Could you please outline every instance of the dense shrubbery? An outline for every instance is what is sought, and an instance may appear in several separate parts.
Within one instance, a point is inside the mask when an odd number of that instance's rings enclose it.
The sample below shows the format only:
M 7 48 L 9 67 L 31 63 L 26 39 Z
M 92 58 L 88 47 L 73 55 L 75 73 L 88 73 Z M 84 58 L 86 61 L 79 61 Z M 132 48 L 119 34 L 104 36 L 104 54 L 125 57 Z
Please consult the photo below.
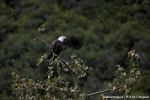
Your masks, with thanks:
M 45 39 L 50 43 L 54 39 L 61 35 L 67 36 L 64 47 L 63 53 L 59 56 L 65 60 L 69 61 L 71 55 L 75 54 L 83 59 L 86 65 L 92 66 L 93 70 L 93 73 L 89 79 L 85 79 L 83 83 L 83 90 L 89 92 L 95 91 L 98 89 L 102 89 L 106 88 L 105 82 L 112 81 L 114 77 L 115 65 L 119 64 L 128 68 L 129 64 L 127 60 L 126 54 L 129 50 L 134 49 L 138 51 L 140 56 L 140 62 L 142 73 L 143 78 L 141 83 L 134 87 L 134 93 L 146 95 L 149 93 L 149 82 L 145 82 L 149 75 L 149 68 L 150 64 L 149 59 L 150 59 L 149 44 L 150 33 L 149 29 L 150 17 L 150 4 L 149 0 L 121 0 L 110 1 L 96 0 L 93 1 L 89 0 L 67 0 L 70 1 L 75 1 L 73 2 L 66 2 L 66 0 L 23 0 L 19 1 L 9 0 L 2 0 L 0 3 L 0 43 L 0 52 L 1 56 L 0 61 L 0 70 L 1 68 L 0 76 L 0 80 L 4 80 L 0 84 L 0 91 L 1 95 L 4 95 L 2 99 L 7 99 L 12 96 L 11 87 L 10 87 L 12 83 L 10 67 L 12 66 L 12 60 L 15 60 L 16 68 L 17 70 L 27 77 L 33 77 L 37 80 L 44 80 L 46 76 L 45 74 L 48 68 L 42 67 L 36 67 L 36 60 L 48 49 L 40 42 L 33 42 L 33 39 L 36 35 L 41 36 L 43 35 L 37 31 L 40 25 L 45 24 L 46 26 L 46 35 Z M 147 86 L 143 90 L 142 86 Z M 98 86 L 104 84 L 100 87 Z

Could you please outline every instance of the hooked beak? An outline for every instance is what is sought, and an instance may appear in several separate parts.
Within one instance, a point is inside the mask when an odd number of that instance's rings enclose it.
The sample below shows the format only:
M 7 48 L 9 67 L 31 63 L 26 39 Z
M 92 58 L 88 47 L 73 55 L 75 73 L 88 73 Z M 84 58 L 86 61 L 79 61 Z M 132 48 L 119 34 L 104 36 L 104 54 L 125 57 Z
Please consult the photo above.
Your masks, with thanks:
M 64 36 L 64 39 L 68 37 Z

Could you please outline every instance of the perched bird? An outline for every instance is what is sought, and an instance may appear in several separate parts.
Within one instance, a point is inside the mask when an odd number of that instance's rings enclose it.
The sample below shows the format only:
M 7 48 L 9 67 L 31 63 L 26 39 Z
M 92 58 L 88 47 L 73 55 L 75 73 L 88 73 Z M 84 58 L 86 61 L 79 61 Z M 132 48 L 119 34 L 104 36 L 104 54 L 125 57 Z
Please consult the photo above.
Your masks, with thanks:
M 63 36 L 60 36 L 60 37 L 52 42 L 49 49 L 48 56 L 49 63 L 51 66 L 53 62 L 56 58 L 54 54 L 59 55 L 62 50 L 63 44 L 63 40 L 67 37 Z

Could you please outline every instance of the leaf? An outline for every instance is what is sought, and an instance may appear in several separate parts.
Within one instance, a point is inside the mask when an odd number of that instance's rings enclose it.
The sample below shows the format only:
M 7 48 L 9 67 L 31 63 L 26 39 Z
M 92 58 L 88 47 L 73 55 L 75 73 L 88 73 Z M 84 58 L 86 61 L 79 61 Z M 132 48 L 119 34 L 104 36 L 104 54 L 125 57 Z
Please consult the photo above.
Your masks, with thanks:
M 37 39 L 38 38 L 34 38 L 33 41 L 36 41 Z
M 113 88 L 112 87 L 111 83 L 108 83 L 109 88 Z
M 123 76 L 126 76 L 126 72 L 123 72 Z
M 41 62 L 47 58 L 47 54 L 42 55 L 44 56 L 40 56 L 42 57 L 38 59 L 37 65 L 39 65 Z

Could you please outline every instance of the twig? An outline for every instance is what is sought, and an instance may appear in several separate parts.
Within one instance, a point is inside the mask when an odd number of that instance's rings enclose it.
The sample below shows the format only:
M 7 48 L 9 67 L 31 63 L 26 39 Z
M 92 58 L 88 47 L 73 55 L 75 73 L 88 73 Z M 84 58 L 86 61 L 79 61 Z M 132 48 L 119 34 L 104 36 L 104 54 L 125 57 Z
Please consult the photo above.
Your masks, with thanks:
M 30 91 L 28 87 L 24 84 L 22 85 L 28 90 L 26 91 Z
M 98 94 L 100 94 L 111 91 L 113 89 L 107 89 L 105 90 L 96 92 L 88 94 L 87 93 L 87 97 Z M 119 90 L 117 89 L 123 88 L 123 86 L 119 86 L 121 87 L 117 87 L 116 89 L 113 90 Z
M 61 90 L 60 89 L 62 88 L 56 87 L 58 86 L 48 85 L 50 87 L 57 89 Z M 42 86 L 47 86 L 46 84 L 42 84 L 42 85 L 40 83 L 40 86 L 44 87 Z
M 76 80 L 76 74 L 69 65 L 69 64 L 62 59 L 58 56 L 56 56 L 61 62 L 65 64 L 67 68 L 71 71 L 74 77 L 75 86 L 77 86 L 77 80 L 76 82 L 77 78 Z
M 57 57 L 62 63 L 66 65 L 66 66 L 72 73 L 74 77 L 75 86 L 77 86 L 77 81 L 76 74 L 69 65 L 69 64 L 62 59 L 56 54 L 52 51 L 54 50 L 51 50 L 51 51 L 53 55 L 51 59 L 50 60 L 46 60 L 48 61 L 50 65 L 52 65 L 52 61 L 51 63 L 49 62 L 53 60 L 54 57 Z
M 47 92 L 54 93 L 58 95 L 62 95 L 61 91 L 60 93 L 58 92 L 50 90 L 52 89 L 47 89 L 42 86 L 45 86 L 40 84 L 40 89 L 41 89 Z M 52 87 L 60 90 L 60 88 L 55 86 L 50 86 Z
M 49 61 L 49 65 L 52 65 L 53 61 L 54 58 L 56 54 L 54 53 L 52 49 L 50 50 L 52 53 L 52 58 L 47 61 Z
M 42 85 L 40 88 L 41 89 L 48 92 L 55 93 L 59 95 L 60 95 L 62 94 L 51 90 L 48 90 L 44 88 L 43 87 Z
M 38 37 L 37 35 L 35 39 L 39 40 L 43 42 L 49 47 L 51 46 L 44 40 L 39 38 Z
M 17 70 L 13 69 L 12 70 L 20 76 L 26 79 L 26 80 L 30 80 L 28 78 L 18 72 Z
M 72 72 L 74 78 L 75 88 L 78 84 L 77 83 L 77 79 L 76 74 L 69 65 L 69 64 L 62 59 L 58 56 L 57 57 L 61 62 L 65 64 L 68 69 Z M 77 94 L 75 94 L 75 100 L 77 100 Z
M 65 64 L 68 69 L 72 72 L 74 78 L 74 82 L 75 88 L 78 84 L 77 83 L 77 79 L 76 74 L 69 65 L 69 64 L 62 59 L 52 51 L 55 56 L 63 63 Z M 75 100 L 77 100 L 77 94 L 75 94 Z
M 53 54 L 53 56 L 57 57 L 60 61 L 66 65 L 66 66 L 73 74 L 74 75 L 76 76 L 76 74 L 69 65 L 69 64 L 62 59 L 51 50 L 51 51 Z
M 40 84 L 40 89 L 41 89 L 48 92 L 55 93 L 59 95 L 60 95 L 62 94 L 51 90 L 48 90 L 42 87 L 44 86 Z M 25 76 L 21 74 L 17 71 L 15 69 L 11 69 L 21 77 L 27 79 L 25 80 L 29 80 L 29 79 L 25 77 Z M 26 85 L 24 83 L 23 86 L 28 90 L 26 91 L 30 91 Z M 52 87 L 58 89 L 59 89 L 59 87 L 51 86 Z
M 58 56 L 57 57 L 61 62 L 65 64 L 68 69 L 76 76 L 76 74 L 69 65 L 69 64 L 62 59 Z

